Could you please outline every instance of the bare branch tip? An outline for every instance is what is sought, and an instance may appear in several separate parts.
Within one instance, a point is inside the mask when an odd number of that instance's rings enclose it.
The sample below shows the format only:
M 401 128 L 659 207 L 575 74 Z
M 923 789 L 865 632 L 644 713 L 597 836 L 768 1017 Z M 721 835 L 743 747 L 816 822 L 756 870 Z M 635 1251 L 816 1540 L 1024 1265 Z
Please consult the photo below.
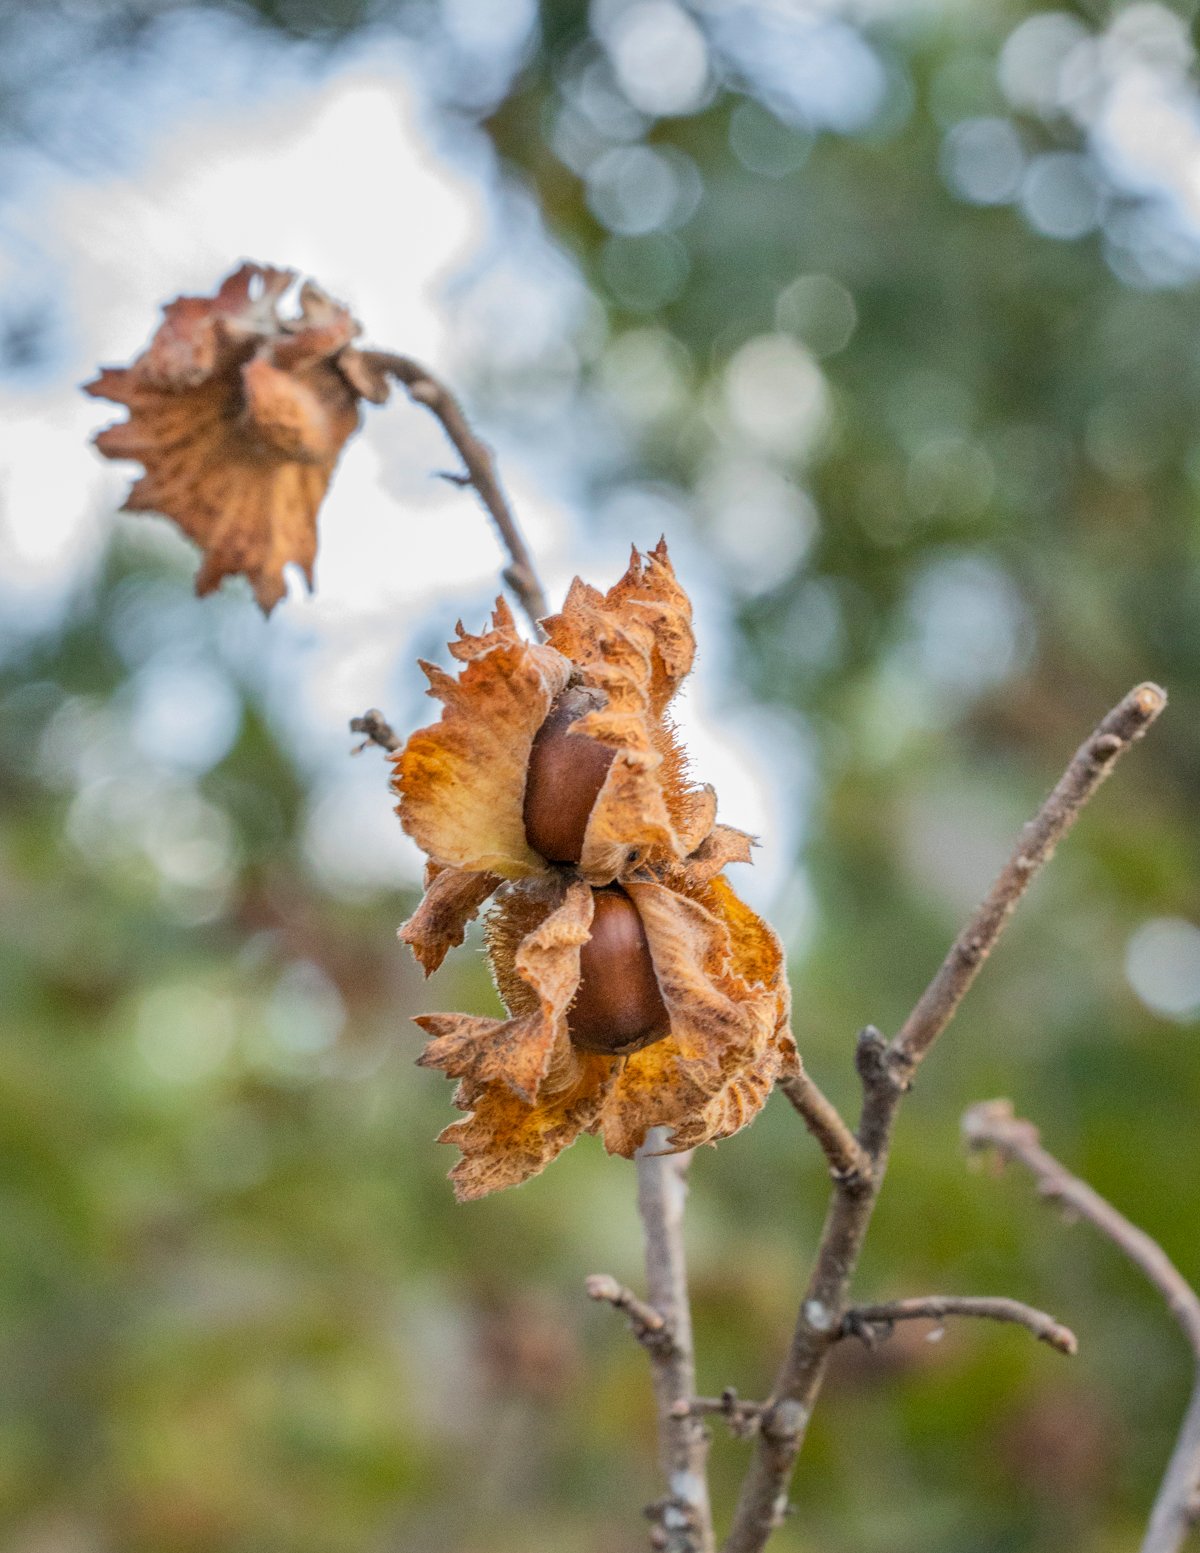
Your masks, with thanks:
M 1147 721 L 1154 719 L 1165 709 L 1168 699 L 1166 691 L 1156 683 L 1147 681 L 1136 687 L 1131 696 L 1136 708 Z
M 353 753 L 358 754 L 370 743 L 376 744 L 390 753 L 395 753 L 401 749 L 403 741 L 391 727 L 381 711 L 375 708 L 370 708 L 362 715 L 350 719 L 349 728 L 352 733 L 365 735 L 365 742 L 356 748 Z
M 596 1301 L 617 1304 L 621 1298 L 622 1287 L 615 1278 L 606 1274 L 592 1274 L 585 1279 L 585 1290 L 589 1297 Z

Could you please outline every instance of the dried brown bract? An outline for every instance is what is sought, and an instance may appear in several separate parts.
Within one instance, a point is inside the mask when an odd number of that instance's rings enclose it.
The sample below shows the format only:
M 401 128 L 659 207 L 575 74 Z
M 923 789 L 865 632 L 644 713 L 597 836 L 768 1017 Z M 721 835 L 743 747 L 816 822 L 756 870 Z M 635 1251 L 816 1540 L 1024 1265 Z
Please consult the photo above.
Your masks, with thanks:
M 426 663 L 431 695 L 443 702 L 442 720 L 413 734 L 395 760 L 400 820 L 430 858 L 424 901 L 401 932 L 428 973 L 436 968 L 489 897 L 488 953 L 508 1019 L 442 1013 L 417 1020 L 431 1039 L 420 1061 L 460 1080 L 455 1104 L 471 1114 L 442 1134 L 464 1154 L 452 1173 L 460 1198 L 476 1197 L 531 1177 L 582 1132 L 599 1132 L 608 1150 L 630 1157 L 654 1126 L 670 1127 L 672 1146 L 681 1149 L 729 1135 L 757 1114 L 779 1074 L 798 1062 L 788 1026 L 789 1005 L 782 951 L 773 931 L 736 896 L 721 872 L 728 863 L 749 860 L 750 837 L 716 822 L 716 794 L 690 782 L 667 710 L 695 657 L 690 605 L 661 542 L 604 594 L 576 580 L 560 613 L 546 620 L 546 644 L 523 641 L 503 601 L 484 635 L 458 633 L 449 650 L 463 666 L 457 678 Z
M 383 401 L 387 383 L 350 343 L 360 330 L 348 310 L 308 283 L 300 289 L 298 313 L 283 317 L 279 304 L 295 279 L 295 272 L 244 264 L 226 279 L 212 298 L 181 297 L 165 306 L 163 321 L 144 352 L 127 368 L 104 368 L 86 391 L 130 408 L 129 419 L 102 430 L 94 440 L 104 457 L 141 461 L 145 471 L 126 497 L 127 510 L 160 512 L 174 520 L 205 552 L 196 581 L 197 593 L 211 592 L 226 575 L 245 573 L 266 614 L 284 594 L 283 566 L 297 562 L 311 586 L 317 542 L 316 517 L 341 450 L 358 426 L 361 398 Z

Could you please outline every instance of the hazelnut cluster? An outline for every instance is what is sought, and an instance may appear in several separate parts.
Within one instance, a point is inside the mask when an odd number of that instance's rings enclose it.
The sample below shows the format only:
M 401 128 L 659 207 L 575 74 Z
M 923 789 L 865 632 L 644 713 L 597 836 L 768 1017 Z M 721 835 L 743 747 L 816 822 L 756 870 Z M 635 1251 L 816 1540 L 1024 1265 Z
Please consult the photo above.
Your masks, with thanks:
M 429 974 L 491 899 L 484 935 L 507 1019 L 439 1013 L 417 1019 L 431 1039 L 420 1060 L 459 1080 L 455 1104 L 470 1114 L 441 1135 L 463 1152 L 451 1175 L 460 1198 L 476 1197 L 532 1177 L 582 1132 L 600 1133 L 607 1150 L 630 1157 L 653 1126 L 665 1126 L 679 1150 L 727 1136 L 755 1116 L 779 1076 L 797 1065 L 781 945 L 770 928 L 735 895 L 722 873 L 728 863 L 749 860 L 750 837 L 717 821 L 715 792 L 691 782 L 667 709 L 695 658 L 690 607 L 661 542 L 604 594 L 575 579 L 561 612 L 544 621 L 545 643 L 523 641 L 503 601 L 481 636 L 459 631 L 449 650 L 462 667 L 457 677 L 423 663 L 441 720 L 414 733 L 394 759 L 400 821 L 429 857 L 424 899 L 400 932 Z

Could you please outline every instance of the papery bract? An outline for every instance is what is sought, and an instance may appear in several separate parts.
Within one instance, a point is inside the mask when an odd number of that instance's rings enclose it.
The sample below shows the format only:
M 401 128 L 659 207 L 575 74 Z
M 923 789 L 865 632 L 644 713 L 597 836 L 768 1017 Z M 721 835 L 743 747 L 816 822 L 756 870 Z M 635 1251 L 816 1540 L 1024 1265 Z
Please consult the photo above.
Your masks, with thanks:
M 452 1174 L 459 1197 L 470 1198 L 528 1179 L 582 1132 L 599 1132 L 608 1151 L 632 1156 L 652 1127 L 665 1126 L 676 1149 L 728 1136 L 757 1114 L 779 1075 L 797 1066 L 782 950 L 771 929 L 737 898 L 721 872 L 729 863 L 749 860 L 750 837 L 716 821 L 716 794 L 691 783 L 667 710 L 695 657 L 690 605 L 661 543 L 605 594 L 576 579 L 560 613 L 545 620 L 546 644 L 525 642 L 502 601 L 487 632 L 473 637 L 460 627 L 450 652 L 463 666 L 457 678 L 424 664 L 442 720 L 415 733 L 395 758 L 400 821 L 430 857 L 426 896 L 401 933 L 429 973 L 495 891 L 486 929 L 490 962 L 508 1018 L 436 1013 L 417 1020 L 431 1038 L 420 1060 L 460 1081 L 454 1103 L 471 1114 L 442 1133 L 463 1152 Z M 581 964 L 592 968 L 581 990 Z
M 163 322 L 142 354 L 128 368 L 106 368 L 86 388 L 88 393 L 129 407 L 129 419 L 102 430 L 94 440 L 104 457 L 141 461 L 145 471 L 126 497 L 127 510 L 162 512 L 205 551 L 195 587 L 201 595 L 214 589 L 226 575 L 245 573 L 265 614 L 284 596 L 284 565 L 297 563 L 311 586 L 317 543 L 316 518 L 342 447 L 358 427 L 360 400 L 386 398 L 387 384 L 350 343 L 360 330 L 348 310 L 308 284 L 301 288 L 297 315 L 282 316 L 279 303 L 295 279 L 294 272 L 245 264 L 227 278 L 212 298 L 182 297 L 164 307 Z

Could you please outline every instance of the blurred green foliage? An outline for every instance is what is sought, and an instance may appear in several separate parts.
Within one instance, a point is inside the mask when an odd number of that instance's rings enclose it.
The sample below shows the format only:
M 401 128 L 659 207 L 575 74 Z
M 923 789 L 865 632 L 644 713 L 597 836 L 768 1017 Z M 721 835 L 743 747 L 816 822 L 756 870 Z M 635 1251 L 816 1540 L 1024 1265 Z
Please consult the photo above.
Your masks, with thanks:
M 876 1353 L 842 1352 L 802 1461 L 780 1553 L 1103 1553 L 1131 1546 L 1173 1436 L 1189 1368 L 1167 1314 L 1107 1247 L 1045 1215 L 1023 1181 L 968 1173 L 955 1131 L 967 1103 L 1008 1092 L 1057 1150 L 1200 1278 L 1200 1028 L 1194 1007 L 1169 1021 L 1135 998 L 1124 971 L 1130 938 L 1151 919 L 1200 920 L 1200 620 L 1197 294 L 1182 238 L 1127 239 L 1156 207 L 1114 180 L 1077 115 L 1003 95 L 996 62 L 1032 7 L 899 7 L 840 27 L 879 63 L 882 98 L 859 124 L 810 123 L 733 65 L 684 112 L 637 112 L 581 5 L 546 1 L 523 64 L 497 102 L 463 106 L 447 76 L 445 114 L 472 113 L 585 275 L 603 326 L 565 392 L 606 437 L 586 469 L 598 522 L 671 511 L 727 566 L 745 694 L 804 737 L 816 763 L 797 870 L 811 901 L 792 955 L 797 1038 L 813 1073 L 849 1109 L 853 1032 L 867 1020 L 894 1029 L 1018 827 L 1097 716 L 1140 678 L 1168 685 L 1170 713 L 1090 811 L 1027 905 L 910 1102 L 858 1286 L 865 1296 L 951 1291 L 1016 1294 L 1050 1309 L 1081 1336 L 1073 1364 L 1009 1331 L 953 1329 L 936 1347 L 907 1331 Z M 252 685 L 240 682 L 227 750 L 191 771 L 136 743 L 130 690 L 139 668 L 179 632 L 213 660 L 243 598 L 196 603 L 178 562 L 125 537 L 67 627 L 0 660 L 0 1192 L 2 1196 L 0 1509 L 12 1553 L 324 1553 L 430 1549 L 612 1553 L 641 1546 L 637 1507 L 656 1494 L 648 1385 L 636 1346 L 579 1292 L 589 1270 L 638 1279 L 631 1171 L 586 1141 L 520 1193 L 456 1209 L 432 1138 L 450 1113 L 442 1080 L 412 1069 L 411 1011 L 491 1005 L 478 957 L 461 954 L 425 989 L 392 939 L 407 898 L 330 889 L 304 847 L 309 782 Z M 821 1162 L 785 1104 L 773 1102 L 753 1129 L 697 1160 L 690 1222 L 702 1390 L 762 1394 L 781 1353 L 825 1201 Z M 272 4 L 227 7 L 279 30 L 281 48 L 363 26 L 452 35 L 454 7 Z M 1064 235 L 1031 183 L 1038 169 L 1092 181 L 1097 218 Z M 536 364 L 520 380 L 481 359 L 474 391 L 493 421 L 519 420 Z M 1080 38 L 1109 38 L 1136 13 L 1178 41 L 1165 7 L 1072 12 Z M 746 1447 L 719 1437 L 712 1466 L 719 1513 L 730 1509 Z M 638 215 L 663 166 L 679 217 Z M 608 184 L 598 158 L 649 146 L 659 161 L 621 164 Z M 1026 181 L 992 197 L 1016 144 Z M 719 5 L 693 12 L 721 58 Z M 132 39 L 156 8 L 121 6 Z

